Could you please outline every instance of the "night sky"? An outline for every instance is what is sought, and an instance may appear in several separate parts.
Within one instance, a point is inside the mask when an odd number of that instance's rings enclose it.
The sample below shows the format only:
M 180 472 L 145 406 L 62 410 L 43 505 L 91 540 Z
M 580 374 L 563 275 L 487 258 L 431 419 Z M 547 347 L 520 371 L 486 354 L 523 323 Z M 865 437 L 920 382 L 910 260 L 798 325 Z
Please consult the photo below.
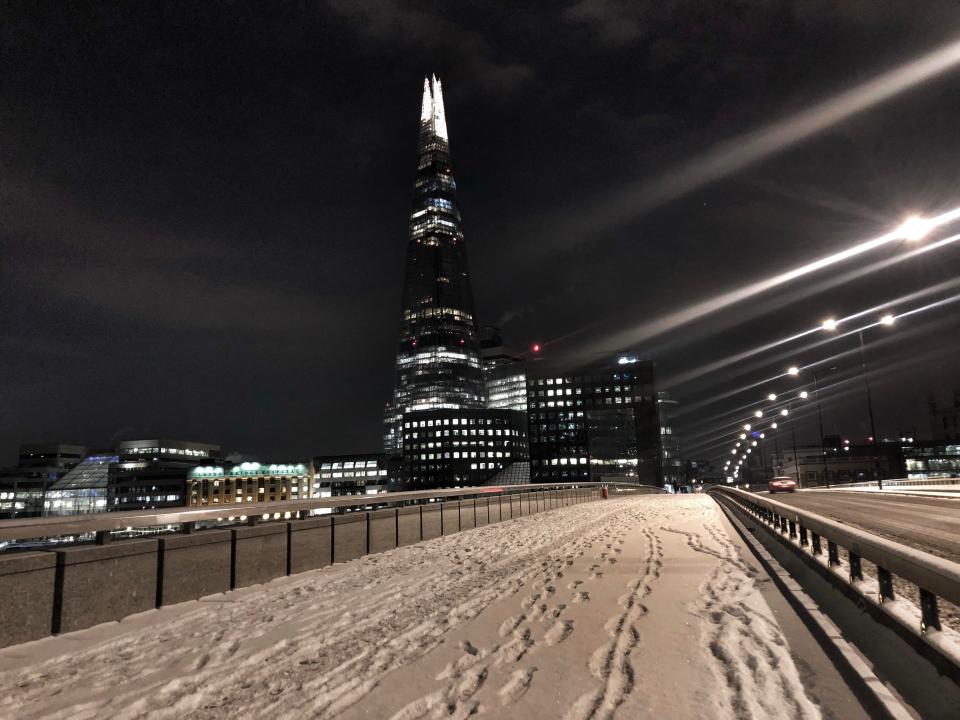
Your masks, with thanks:
M 610 344 L 612 336 L 681 308 L 888 231 L 911 213 L 933 214 L 960 206 L 960 67 L 792 147 L 709 183 L 662 198 L 656 190 L 715 146 L 766 126 L 960 37 L 960 4 L 946 0 L 752 0 L 466 4 L 349 0 L 279 3 L 71 3 L 4 2 L 0 22 L 0 464 L 12 463 L 20 442 L 63 440 L 104 447 L 124 438 L 158 436 L 209 442 L 260 460 L 299 460 L 315 454 L 380 450 L 383 404 L 391 396 L 422 77 L 441 76 L 478 316 L 518 349 L 543 341 L 545 354 L 574 364 L 628 349 L 657 362 L 659 376 L 682 404 L 677 426 L 697 454 L 710 444 L 712 418 L 788 384 L 782 379 L 709 405 L 707 399 L 780 373 L 785 366 L 853 349 L 855 336 L 803 351 L 803 341 L 764 355 L 769 364 L 740 363 L 689 382 L 676 379 L 729 354 L 960 276 L 960 242 L 805 297 L 800 292 L 818 282 L 905 251 L 895 245 L 626 348 Z M 960 303 L 869 332 L 867 347 L 880 434 L 927 432 L 926 393 L 949 396 L 960 386 Z M 838 391 L 824 404 L 826 432 L 867 435 L 854 354 L 837 358 Z M 900 311 L 960 292 L 956 287 L 894 308 Z M 800 434 L 812 442 L 817 428 L 806 420 Z

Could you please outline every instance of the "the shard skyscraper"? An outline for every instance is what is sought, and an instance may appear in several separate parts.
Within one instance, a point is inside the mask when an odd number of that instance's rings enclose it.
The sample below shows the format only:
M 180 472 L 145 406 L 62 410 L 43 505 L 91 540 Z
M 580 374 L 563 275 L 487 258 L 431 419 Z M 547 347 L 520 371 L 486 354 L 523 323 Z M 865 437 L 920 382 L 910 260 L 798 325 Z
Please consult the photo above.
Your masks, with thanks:
M 478 332 L 467 265 L 466 252 L 451 163 L 441 84 L 435 76 L 424 80 L 418 146 L 418 161 L 410 221 L 401 327 L 396 363 L 396 383 L 393 400 L 386 413 L 385 450 L 392 454 L 398 453 L 402 445 L 401 430 L 404 413 L 422 410 L 483 408 L 485 402 Z

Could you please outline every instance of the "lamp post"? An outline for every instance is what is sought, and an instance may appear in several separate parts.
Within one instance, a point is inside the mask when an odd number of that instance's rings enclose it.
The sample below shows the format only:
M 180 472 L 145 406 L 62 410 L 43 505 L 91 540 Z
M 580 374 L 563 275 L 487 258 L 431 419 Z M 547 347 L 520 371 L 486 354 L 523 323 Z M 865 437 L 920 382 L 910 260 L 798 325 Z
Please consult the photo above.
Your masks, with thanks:
M 880 469 L 880 462 L 877 447 L 877 434 L 876 434 L 871 392 L 867 373 L 867 369 L 865 355 L 865 348 L 863 334 L 863 330 L 858 330 L 859 345 L 859 349 L 861 364 L 861 371 L 865 388 L 870 426 L 871 436 L 874 454 L 875 473 L 878 484 L 878 489 L 882 491 L 882 479 Z M 885 316 L 884 320 L 889 317 L 893 316 Z M 890 324 L 885 321 L 884 324 Z

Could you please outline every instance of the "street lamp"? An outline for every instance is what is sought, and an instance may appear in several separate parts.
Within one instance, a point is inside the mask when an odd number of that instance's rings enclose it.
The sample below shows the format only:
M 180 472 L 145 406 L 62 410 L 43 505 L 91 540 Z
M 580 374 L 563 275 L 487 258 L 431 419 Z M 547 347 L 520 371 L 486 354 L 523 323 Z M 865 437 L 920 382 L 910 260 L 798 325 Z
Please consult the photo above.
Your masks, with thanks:
M 777 397 L 775 393 L 771 393 L 767 395 L 767 399 L 771 402 L 775 401 Z
M 794 376 L 798 375 L 800 371 L 800 369 L 796 366 L 790 366 L 787 371 L 789 375 Z
M 885 314 L 880 320 L 880 324 L 887 326 L 892 326 L 895 321 L 894 315 L 890 314 Z
M 933 226 L 930 221 L 918 216 L 910 216 L 902 223 L 897 232 L 900 237 L 909 241 L 917 241 L 923 239 L 931 230 Z
M 753 413 L 756 418 L 760 418 L 764 415 L 763 414 L 762 410 L 757 410 Z
M 832 331 L 836 329 L 838 324 L 837 320 L 833 318 L 828 318 L 822 322 L 821 326 L 824 330 L 828 331 Z
M 748 431 L 748 433 L 751 429 L 751 425 L 749 423 L 745 423 L 743 426 L 744 430 Z
M 788 409 L 784 408 L 780 411 L 780 415 L 785 417 L 789 415 L 790 413 Z

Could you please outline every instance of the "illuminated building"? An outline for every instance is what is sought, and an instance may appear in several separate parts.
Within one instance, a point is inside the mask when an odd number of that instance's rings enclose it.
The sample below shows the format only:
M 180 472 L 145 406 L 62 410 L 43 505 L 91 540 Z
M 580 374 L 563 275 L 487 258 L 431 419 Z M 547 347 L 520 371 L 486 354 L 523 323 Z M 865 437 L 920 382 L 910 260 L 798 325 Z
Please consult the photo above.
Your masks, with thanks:
M 612 363 L 601 363 L 575 371 L 566 371 L 537 367 L 535 375 L 528 375 L 527 386 L 531 482 L 617 479 L 634 480 L 646 484 L 662 485 L 661 467 L 660 428 L 652 362 L 622 357 Z
M 315 470 L 313 484 L 314 497 L 322 497 L 375 493 L 387 489 L 388 477 L 391 468 L 387 456 L 383 454 L 364 454 L 322 456 L 314 458 Z
M 192 469 L 198 466 L 220 463 L 220 445 L 158 439 L 122 441 L 117 448 L 118 461 L 109 465 L 109 478 L 107 486 L 107 510 L 147 509 L 184 506 L 189 503 L 188 477 Z
M 261 502 L 269 502 L 304 499 L 312 496 L 312 489 L 314 472 L 312 463 L 264 464 L 257 462 L 242 462 L 227 468 L 216 466 L 197 466 L 189 472 L 189 506 L 224 505 L 237 505 Z
M 47 490 L 44 497 L 44 515 L 73 515 L 107 511 L 107 490 L 110 466 L 118 461 L 119 457 L 111 452 L 90 454 Z
M 660 427 L 661 455 L 661 471 L 664 485 L 676 490 L 682 486 L 686 485 L 686 478 L 685 465 L 680 455 L 680 442 L 678 437 L 673 433 L 672 412 L 678 405 L 677 401 L 671 398 L 669 392 L 659 391 L 657 395 L 657 404 Z
M 486 407 L 490 409 L 508 409 L 526 412 L 526 372 L 523 356 L 505 348 L 497 329 L 487 325 L 481 344 L 481 356 L 486 395 Z
M 0 517 L 20 517 L 41 515 L 43 507 L 44 493 L 71 469 L 81 462 L 86 454 L 86 446 L 60 443 L 20 445 L 18 466 L 0 471 Z
M 514 410 L 444 410 L 408 412 L 403 418 L 403 463 L 402 486 L 409 490 L 476 485 L 480 485 L 511 464 L 525 462 L 528 458 L 525 414 Z
M 435 77 L 424 81 L 418 145 L 418 164 L 410 219 L 400 336 L 396 359 L 396 381 L 393 401 L 386 412 L 384 443 L 387 454 L 396 454 L 402 450 L 400 426 L 408 412 L 447 409 L 483 409 L 485 400 L 477 325 L 467 267 L 466 251 L 452 170 L 441 84 Z

